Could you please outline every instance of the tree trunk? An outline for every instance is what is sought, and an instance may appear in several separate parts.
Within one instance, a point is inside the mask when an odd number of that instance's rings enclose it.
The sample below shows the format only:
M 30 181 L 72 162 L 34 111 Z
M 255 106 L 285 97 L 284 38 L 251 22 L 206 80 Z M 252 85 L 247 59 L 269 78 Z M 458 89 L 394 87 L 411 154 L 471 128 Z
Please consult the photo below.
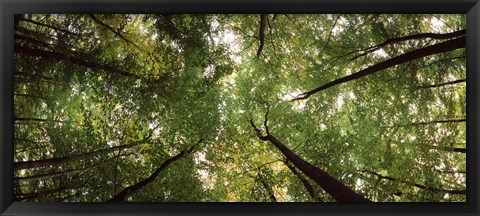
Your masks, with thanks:
M 65 61 L 75 64 L 83 66 L 94 69 L 97 69 L 112 73 L 131 77 L 140 78 L 139 76 L 119 69 L 106 65 L 101 64 L 94 62 L 85 60 L 81 58 L 76 57 L 67 55 L 59 52 L 47 51 L 42 50 L 34 49 L 16 44 L 14 50 L 17 53 L 25 54 L 27 55 L 53 59 Z
M 19 177 L 15 178 L 15 181 L 18 182 L 23 182 L 41 180 L 56 177 L 62 176 L 70 174 L 76 174 L 81 172 L 85 170 L 83 169 L 72 169 L 74 170 L 69 170 L 60 172 L 50 173 L 37 175 L 25 177 Z
M 42 96 L 33 95 L 27 94 L 23 94 L 15 93 L 14 96 L 29 97 L 38 99 L 42 99 L 46 100 L 48 99 Z
M 311 197 L 315 200 L 319 202 L 323 202 L 315 193 L 313 187 L 308 181 L 309 180 L 305 179 L 288 161 L 284 164 L 293 172 L 296 177 L 300 179 L 304 186 L 307 191 Z
M 292 100 L 293 101 L 306 99 L 312 95 L 316 93 L 334 86 L 366 76 L 390 67 L 411 61 L 420 58 L 435 54 L 448 52 L 457 49 L 466 47 L 466 38 L 467 37 L 464 36 L 437 44 L 411 51 L 374 65 L 360 71 L 344 77 L 332 81 L 310 91 L 302 93 L 297 97 Z
M 261 14 L 260 19 L 259 39 L 259 47 L 257 51 L 256 58 L 258 59 L 260 56 L 262 52 L 264 45 L 264 41 L 265 31 L 266 21 L 267 15 L 265 14 Z
M 23 161 L 14 163 L 14 170 L 20 170 L 24 169 L 33 168 L 43 167 L 55 165 L 56 166 L 66 163 L 73 160 L 79 160 L 100 155 L 107 153 L 125 149 L 133 147 L 144 143 L 148 141 L 149 137 L 145 139 L 128 144 L 117 146 L 86 153 L 76 155 L 61 157 L 46 159 L 34 161 Z
M 401 126 L 406 126 L 423 125 L 433 124 L 446 123 L 451 123 L 466 122 L 466 118 L 462 118 L 464 119 L 455 119 L 441 120 L 437 120 L 425 122 L 420 122 L 414 123 L 403 125 L 398 125 Z
M 254 125 L 253 120 L 250 120 L 251 126 L 256 130 L 258 138 L 265 141 L 269 141 L 282 152 L 285 157 L 290 161 L 300 170 L 306 175 L 312 179 L 321 187 L 328 193 L 337 201 L 342 202 L 371 202 L 371 201 L 358 194 L 330 175 L 324 171 L 313 165 L 307 162 L 295 154 L 282 143 L 278 140 L 272 135 L 268 133 L 267 136 L 262 136 L 260 130 Z M 265 119 L 265 127 L 267 119 Z
M 267 135 L 267 139 L 279 149 L 293 164 L 305 174 L 314 180 L 321 187 L 328 193 L 336 200 L 340 202 L 369 202 L 371 201 L 358 194 L 330 175 L 317 167 L 305 161 L 296 155 L 292 152 L 282 143 L 273 136 L 271 135 Z
M 423 88 L 421 89 L 428 88 L 434 88 L 443 86 L 456 84 L 459 83 L 466 82 L 466 79 L 459 79 L 461 80 L 457 80 L 443 83 L 431 85 L 420 86 L 417 88 Z
M 466 194 L 466 190 L 456 190 L 440 189 L 434 188 L 427 186 L 415 183 L 416 182 L 406 181 L 408 180 L 397 179 L 392 177 L 386 176 L 384 176 L 375 172 L 367 170 L 363 170 L 359 172 L 366 172 L 374 175 L 380 178 L 381 179 L 385 179 L 393 181 L 396 181 L 409 185 L 422 189 L 428 190 L 434 192 L 438 192 L 452 194 Z
M 466 153 L 466 148 L 461 148 L 445 147 L 435 146 L 431 146 L 431 149 L 435 149 L 438 150 L 451 152 Z
M 76 33 L 63 29 L 57 27 L 42 23 L 35 21 L 22 17 L 20 20 L 32 23 L 33 24 L 50 28 L 64 33 L 73 35 L 78 36 L 83 36 L 82 34 L 78 33 Z
M 183 151 L 173 157 L 170 158 L 162 163 L 158 169 L 154 172 L 147 178 L 139 182 L 124 189 L 120 192 L 107 201 L 108 202 L 122 202 L 124 201 L 134 193 L 148 185 L 154 181 L 158 176 L 167 166 L 181 158 L 186 155 L 192 152 L 193 148 L 193 146 Z
M 46 122 L 50 122 L 48 121 L 54 122 L 58 122 L 60 123 L 65 121 L 56 120 L 44 119 L 38 118 L 22 117 L 18 117 L 13 119 L 15 120 L 13 121 L 31 121 Z
M 43 191 L 28 193 L 16 193 L 16 201 L 30 200 L 38 197 L 55 193 L 68 189 L 66 186 L 62 186 L 60 187 Z
M 389 44 L 401 42 L 409 40 L 418 39 L 428 38 L 437 39 L 448 39 L 457 37 L 462 36 L 466 34 L 466 30 L 464 29 L 465 30 L 461 30 L 449 33 L 442 34 L 432 33 L 423 33 L 406 36 L 403 37 L 393 38 L 388 39 L 382 43 L 377 45 L 366 48 L 361 50 L 357 50 L 349 53 L 350 54 L 360 51 L 366 51 L 350 59 L 353 60 L 362 56 L 364 56 L 381 48 Z

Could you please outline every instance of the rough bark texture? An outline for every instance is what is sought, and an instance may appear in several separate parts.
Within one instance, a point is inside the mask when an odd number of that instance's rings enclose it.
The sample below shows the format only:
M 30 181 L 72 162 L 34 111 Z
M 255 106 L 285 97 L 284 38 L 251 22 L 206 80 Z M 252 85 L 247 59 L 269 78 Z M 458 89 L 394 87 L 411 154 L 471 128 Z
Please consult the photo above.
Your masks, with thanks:
M 406 53 L 374 65 L 347 76 L 332 81 L 310 91 L 302 93 L 296 98 L 291 101 L 293 101 L 306 99 L 312 95 L 316 93 L 334 86 L 366 76 L 390 67 L 411 61 L 420 58 L 435 54 L 448 52 L 457 49 L 466 47 L 466 37 L 464 36 L 437 44 L 422 48 L 412 51 Z

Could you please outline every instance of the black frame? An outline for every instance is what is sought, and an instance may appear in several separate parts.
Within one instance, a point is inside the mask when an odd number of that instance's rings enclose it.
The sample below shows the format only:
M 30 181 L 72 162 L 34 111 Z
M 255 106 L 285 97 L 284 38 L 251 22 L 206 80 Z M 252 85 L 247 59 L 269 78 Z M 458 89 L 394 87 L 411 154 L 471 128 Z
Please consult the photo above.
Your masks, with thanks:
M 213 214 L 230 215 L 348 215 L 480 215 L 480 180 L 480 154 L 478 130 L 478 113 L 480 102 L 479 98 L 480 24 L 480 0 L 155 0 L 79 0 L 1 0 L 0 5 L 1 22 L 0 59 L 1 70 L 0 77 L 0 210 L 1 216 L 22 215 L 209 215 Z M 25 13 L 424 13 L 459 13 L 467 15 L 467 147 L 467 203 L 369 203 L 365 204 L 351 203 L 286 203 L 282 204 L 266 203 L 109 203 L 29 203 L 14 202 L 13 185 L 13 47 L 13 15 Z

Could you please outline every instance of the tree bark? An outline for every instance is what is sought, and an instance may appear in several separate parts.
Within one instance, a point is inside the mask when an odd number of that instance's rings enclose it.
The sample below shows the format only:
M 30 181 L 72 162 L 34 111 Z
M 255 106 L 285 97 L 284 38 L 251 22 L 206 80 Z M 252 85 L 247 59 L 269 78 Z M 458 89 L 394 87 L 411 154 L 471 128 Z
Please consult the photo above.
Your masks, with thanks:
M 259 38 L 259 49 L 258 47 L 256 58 L 258 59 L 260 56 L 262 52 L 264 45 L 265 28 L 266 24 L 267 15 L 265 14 L 261 14 L 260 19 L 261 17 L 260 21 Z
M 31 121 L 46 122 L 50 122 L 48 121 L 55 122 L 63 122 L 65 121 L 56 120 L 44 119 L 38 118 L 22 117 L 18 117 L 14 118 L 14 121 Z
M 27 200 L 39 197 L 44 195 L 51 194 L 67 189 L 69 189 L 65 186 L 62 186 L 62 187 L 51 189 L 43 191 L 37 192 L 28 193 L 24 193 L 16 194 L 16 201 L 20 201 Z
M 16 30 L 18 29 L 20 20 L 22 19 L 24 15 L 22 14 L 15 14 L 14 17 L 14 31 L 18 31 Z
M 119 37 L 124 40 L 127 44 L 131 44 L 135 46 L 136 48 L 140 49 L 140 47 L 131 41 L 126 38 L 119 32 L 110 26 L 100 20 L 92 14 L 88 15 L 97 23 L 105 28 L 106 28 Z
M 308 180 L 303 177 L 287 160 L 285 163 L 285 164 L 292 172 L 298 179 L 300 179 L 305 188 L 311 197 L 315 200 L 319 202 L 323 202 L 322 201 L 315 193 L 313 187 L 308 181 Z
M 159 168 L 158 168 L 147 178 L 139 182 L 124 189 L 120 192 L 107 201 L 108 202 L 122 202 L 124 201 L 134 193 L 150 184 L 151 183 L 157 178 L 160 173 L 172 163 L 178 160 L 184 156 L 192 152 L 193 150 L 193 146 L 183 151 L 173 157 L 170 158 L 162 163 Z
M 14 96 L 30 97 L 32 98 L 43 99 L 45 100 L 48 99 L 42 96 L 32 95 L 27 94 L 23 94 L 15 93 Z
M 428 88 L 433 88 L 440 87 L 444 86 L 451 85 L 459 83 L 466 82 L 466 79 L 462 79 L 458 80 L 442 83 L 431 85 L 426 85 L 417 87 L 423 89 Z
M 420 58 L 435 54 L 448 52 L 457 49 L 466 47 L 466 36 L 461 37 L 444 42 L 433 45 L 408 52 L 385 61 L 381 62 L 352 74 L 335 80 L 325 84 L 310 91 L 302 93 L 297 97 L 290 101 L 302 100 L 306 99 L 312 95 L 321 91 L 340 84 L 350 81 L 355 80 L 382 70 L 387 68 Z
M 107 153 L 125 149 L 133 147 L 144 143 L 148 141 L 149 137 L 142 140 L 123 145 L 102 149 L 95 151 L 76 155 L 61 157 L 46 159 L 34 161 L 23 161 L 14 163 L 14 170 L 18 170 L 43 167 L 55 165 L 56 166 L 66 163 L 73 160 L 80 160 L 100 155 Z
M 35 21 L 22 17 L 20 20 L 28 22 L 41 26 L 47 27 L 61 32 L 77 36 L 82 36 L 82 34 L 78 33 L 76 33 L 63 29 L 57 27 L 42 23 Z
M 358 194 L 330 175 L 324 171 L 313 165 L 307 162 L 295 154 L 282 143 L 278 140 L 271 134 L 267 134 L 266 136 L 262 136 L 260 130 L 254 125 L 253 120 L 250 120 L 251 125 L 255 130 L 259 139 L 266 141 L 270 141 L 277 149 L 281 151 L 286 158 L 290 161 L 300 170 L 306 175 L 312 179 L 321 187 L 328 193 L 337 201 L 342 202 L 371 202 L 371 201 Z
M 81 58 L 76 57 L 57 52 L 34 49 L 16 44 L 14 48 L 14 52 L 33 56 L 54 59 L 64 61 L 94 69 L 98 69 L 115 74 L 132 77 L 139 78 L 139 76 L 110 66 L 97 63 L 85 60 Z
M 466 190 L 456 190 L 440 189 L 434 188 L 409 181 L 400 179 L 398 179 L 388 176 L 384 176 L 375 172 L 367 170 L 362 170 L 359 172 L 366 172 L 374 175 L 381 179 L 385 179 L 393 181 L 396 181 L 409 185 L 422 189 L 428 190 L 434 192 L 438 192 L 452 194 L 466 194 Z
M 400 126 L 410 126 L 421 125 L 436 124 L 447 123 L 451 123 L 466 122 L 466 118 L 462 118 L 464 119 L 455 119 L 441 120 L 437 120 L 425 122 L 418 122 L 409 124 L 401 125 L 397 125 Z
M 387 39 L 387 40 L 380 44 L 363 49 L 354 51 L 347 54 L 347 55 L 360 51 L 365 51 L 349 60 L 353 60 L 362 56 L 364 56 L 381 48 L 384 47 L 389 44 L 401 42 L 409 40 L 418 39 L 428 38 L 437 39 L 448 39 L 457 37 L 462 36 L 466 34 L 466 29 L 443 34 L 431 33 L 423 33 L 406 36 L 402 37 L 394 38 Z
M 445 147 L 435 146 L 431 146 L 431 149 L 434 149 L 444 151 L 455 152 L 462 153 L 466 153 L 466 148 L 459 148 Z
M 41 180 L 56 177 L 72 174 L 76 174 L 81 172 L 85 170 L 86 169 L 72 169 L 74 170 L 70 170 L 59 172 L 50 173 L 37 175 L 25 177 L 19 177 L 15 178 L 15 181 L 18 182 L 23 182 Z

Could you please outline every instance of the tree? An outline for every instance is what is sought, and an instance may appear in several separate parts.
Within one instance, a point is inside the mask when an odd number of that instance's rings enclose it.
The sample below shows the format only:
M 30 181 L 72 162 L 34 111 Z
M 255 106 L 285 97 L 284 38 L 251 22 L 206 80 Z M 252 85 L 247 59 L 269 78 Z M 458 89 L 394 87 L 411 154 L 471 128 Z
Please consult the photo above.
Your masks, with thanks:
M 249 15 L 219 14 L 20 14 L 14 16 L 14 98 L 15 194 L 18 201 L 47 202 L 293 202 L 466 202 L 466 83 L 465 16 L 452 14 L 431 15 L 427 14 L 253 14 Z M 265 119 L 261 128 L 257 126 L 253 120 Z

